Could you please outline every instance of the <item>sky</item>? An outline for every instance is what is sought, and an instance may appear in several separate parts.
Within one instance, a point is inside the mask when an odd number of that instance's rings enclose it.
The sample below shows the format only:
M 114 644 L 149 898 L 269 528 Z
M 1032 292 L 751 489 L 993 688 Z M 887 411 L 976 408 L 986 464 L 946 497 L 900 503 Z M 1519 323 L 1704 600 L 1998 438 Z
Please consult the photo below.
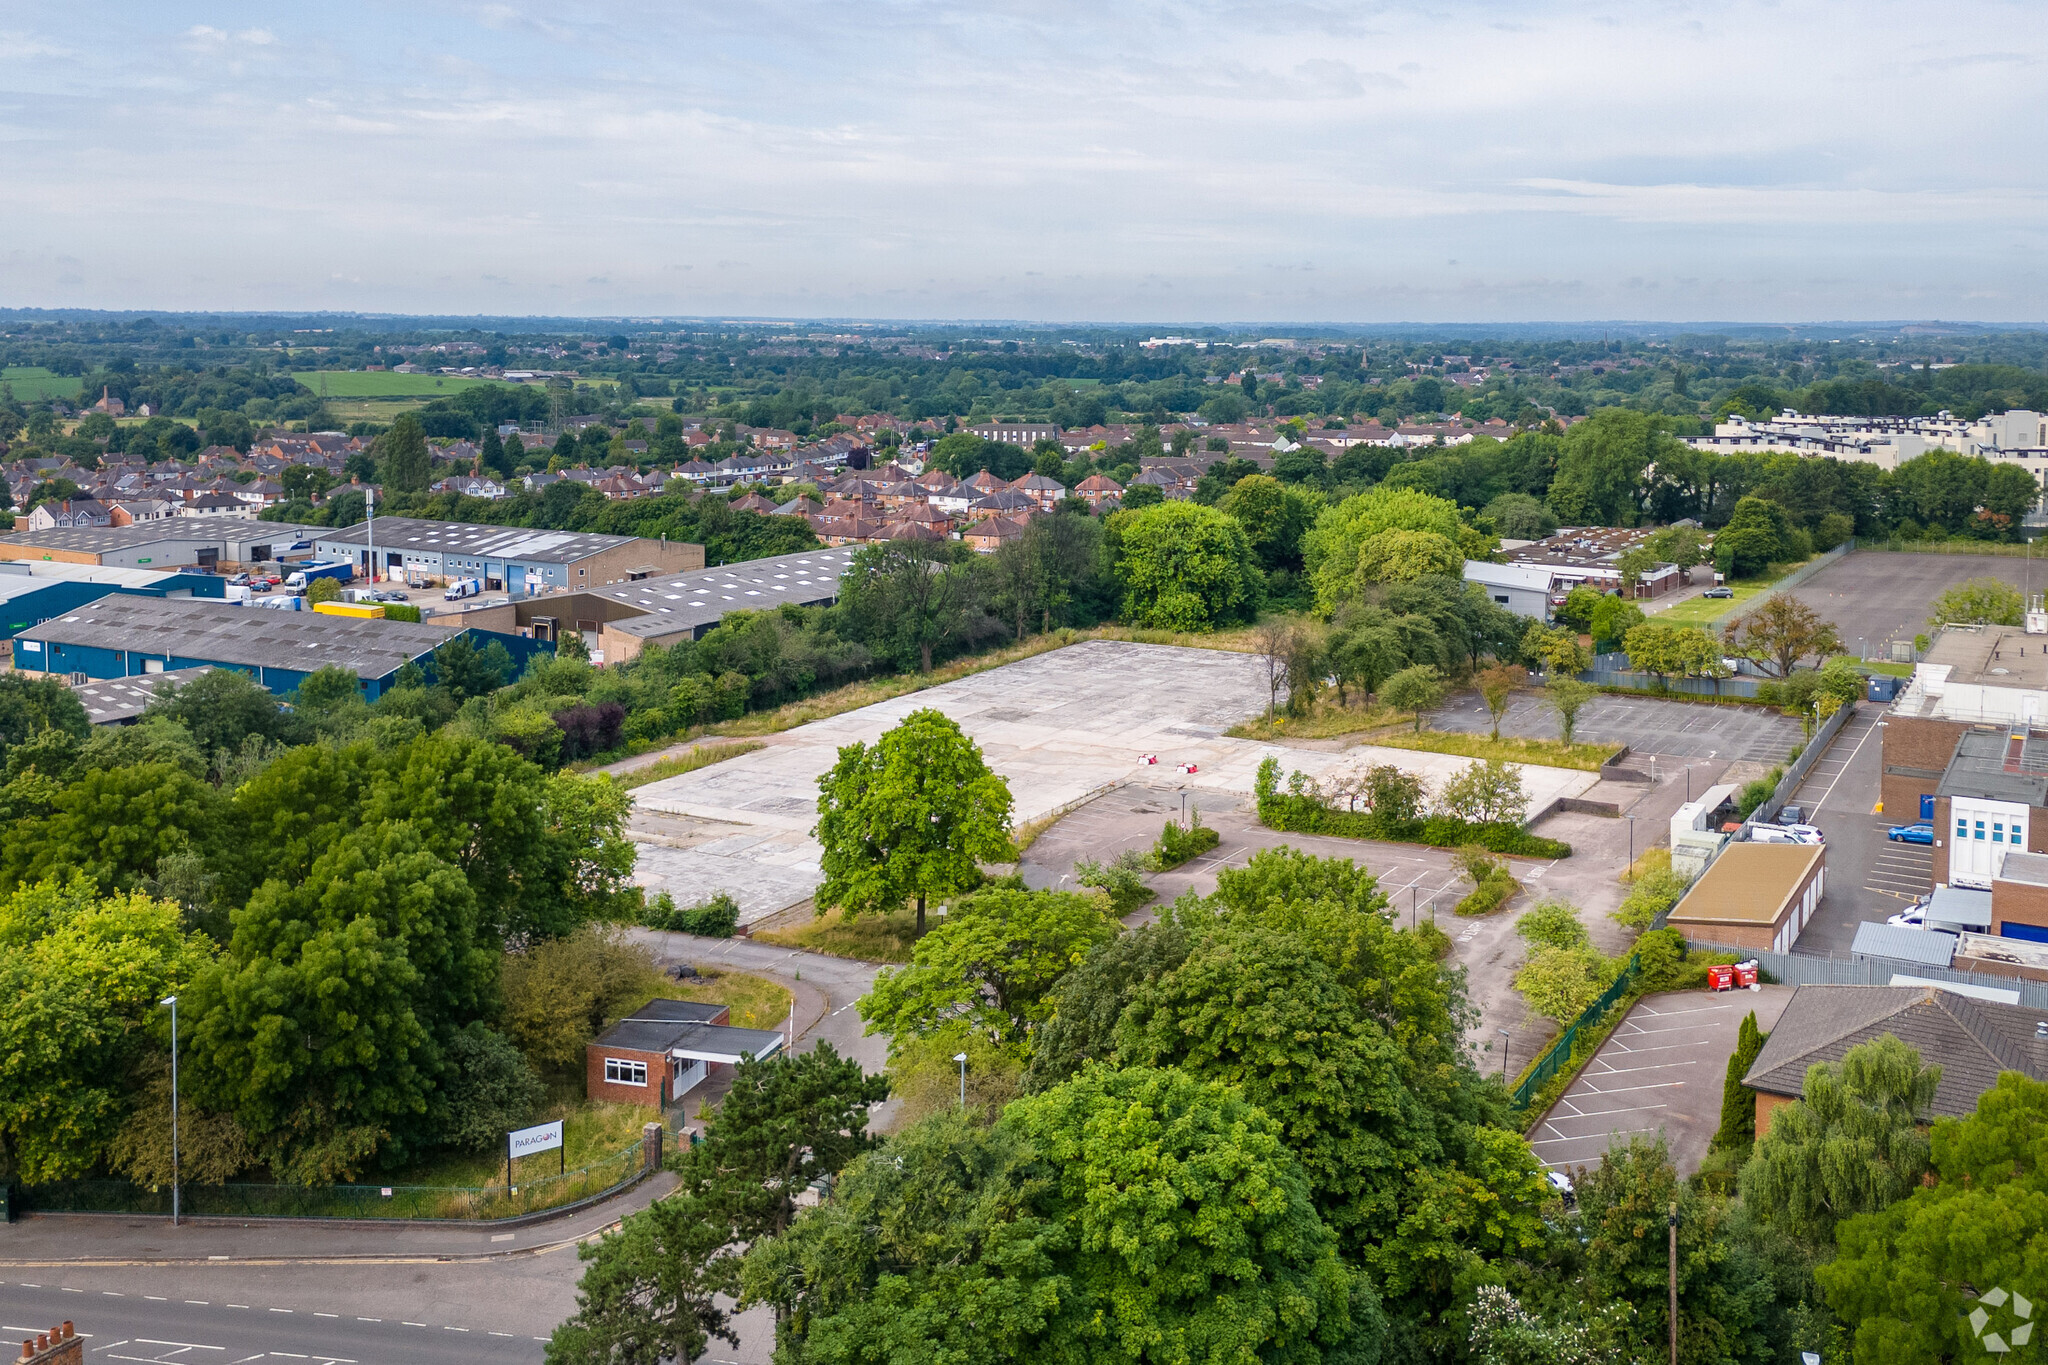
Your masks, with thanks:
M 67 4 L 0 0 L 0 306 L 487 314 L 974 319 L 1151 323 L 1370 323 L 1620 319 L 1761 321 L 2048 319 L 2047 7 L 2036 0 L 1890 3 L 1421 3 L 1405 5 L 1040 0 L 658 3 Z

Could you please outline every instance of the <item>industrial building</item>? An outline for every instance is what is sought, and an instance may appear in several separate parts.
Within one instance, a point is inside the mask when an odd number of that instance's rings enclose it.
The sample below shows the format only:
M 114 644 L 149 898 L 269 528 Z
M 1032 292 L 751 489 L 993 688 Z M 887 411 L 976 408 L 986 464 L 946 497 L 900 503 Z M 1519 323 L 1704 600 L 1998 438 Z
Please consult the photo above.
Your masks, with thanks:
M 224 598 L 225 580 L 210 574 L 172 573 L 58 563 L 32 563 L 0 561 L 0 640 L 8 639 L 22 631 L 112 594 L 165 598 Z
M 104 567 L 121 567 L 167 571 L 249 565 L 271 561 L 310 545 L 309 537 L 321 529 L 294 524 L 196 518 L 173 518 L 121 526 L 69 527 L 0 536 L 0 560 L 49 561 Z
M 343 617 L 319 613 L 268 611 L 186 598 L 156 598 L 116 592 L 16 634 L 12 647 L 16 670 L 57 675 L 75 684 L 210 666 L 242 670 L 275 694 L 289 694 L 309 675 L 324 667 L 342 667 L 358 676 L 365 700 L 374 701 L 393 685 L 405 664 L 415 663 L 432 675 L 432 652 L 450 640 L 467 634 L 478 648 L 502 642 L 518 671 L 537 652 L 551 652 L 548 646 L 532 639 L 474 628 Z
M 580 632 L 591 646 L 594 662 L 617 663 L 635 658 L 648 642 L 667 646 L 704 636 L 729 612 L 767 609 L 787 603 L 806 606 L 828 605 L 838 599 L 841 577 L 858 546 L 809 551 L 623 583 L 592 591 L 520 601 L 453 608 L 428 619 L 442 625 L 458 624 L 549 640 L 568 630 Z
M 1820 844 L 1739 842 L 1728 845 L 1672 909 L 1667 923 L 1688 938 L 1753 951 L 1789 952 L 1825 893 L 1825 846 Z
M 317 529 L 313 535 L 313 556 L 323 561 L 343 560 L 354 565 L 358 574 L 423 586 L 470 578 L 481 579 L 485 590 L 523 598 L 550 591 L 574 591 L 704 567 L 704 547 L 692 543 L 603 534 L 429 521 L 403 517 L 379 517 L 344 529 Z
M 73 693 L 84 707 L 90 721 L 96 725 L 117 725 L 135 721 L 155 701 L 159 692 L 166 687 L 179 687 L 213 670 L 208 667 L 198 667 L 81 684 L 72 688 Z

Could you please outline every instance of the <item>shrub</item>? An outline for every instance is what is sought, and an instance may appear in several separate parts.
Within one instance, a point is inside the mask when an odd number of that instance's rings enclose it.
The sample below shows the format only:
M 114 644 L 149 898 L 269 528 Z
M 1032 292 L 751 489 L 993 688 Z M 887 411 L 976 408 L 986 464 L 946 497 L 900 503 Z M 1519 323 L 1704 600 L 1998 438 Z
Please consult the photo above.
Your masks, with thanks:
M 1279 790 L 1279 764 L 1270 756 L 1262 763 L 1255 781 L 1260 822 L 1275 830 L 1397 842 L 1419 843 L 1449 848 L 1475 843 L 1495 853 L 1550 859 L 1570 857 L 1571 847 L 1563 842 L 1531 835 L 1517 824 L 1475 823 L 1444 813 L 1425 818 L 1388 814 L 1378 807 L 1364 812 L 1328 807 L 1315 783 L 1299 772 L 1290 775 L 1286 793 Z
M 1637 985 L 1644 992 L 1686 991 L 1705 988 L 1707 966 L 1731 964 L 1739 960 L 1734 954 L 1690 951 L 1679 931 L 1668 928 L 1645 933 L 1638 938 L 1634 950 L 1640 956 L 1641 972 Z
M 1155 872 L 1165 871 L 1178 866 L 1192 858 L 1217 846 L 1221 837 L 1215 830 L 1201 824 L 1199 808 L 1191 810 L 1189 822 L 1186 826 L 1171 820 L 1166 823 L 1147 861 L 1148 869 Z
M 1522 890 L 1521 883 L 1504 873 L 1479 884 L 1455 905 L 1453 913 L 1468 917 L 1488 915 L 1498 910 Z
M 384 616 L 386 620 L 401 621 L 419 623 L 423 620 L 420 608 L 415 605 L 399 603 L 386 604 Z
M 621 742 L 626 716 L 625 706 L 617 702 L 605 702 L 595 705 L 578 705 L 553 713 L 552 719 L 563 735 L 561 755 L 564 761 L 571 762 L 617 748 Z
M 1145 865 L 1144 857 L 1133 850 L 1125 850 L 1107 864 L 1084 859 L 1075 863 L 1075 877 L 1080 884 L 1100 889 L 1109 897 L 1111 913 L 1118 917 L 1128 914 L 1152 899 L 1155 893 L 1144 882 L 1141 875 Z
M 724 892 L 716 893 L 706 901 L 679 909 L 670 894 L 663 890 L 643 914 L 641 922 L 649 928 L 708 937 L 730 937 L 736 932 L 740 908 L 732 896 Z
M 1637 881 L 1620 907 L 1612 912 L 1610 917 L 1623 925 L 1640 931 L 1648 929 L 1656 916 L 1677 903 L 1690 884 L 1683 876 L 1667 869 L 1645 872 Z
M 1737 802 L 1738 817 L 1745 820 L 1771 798 L 1784 774 L 1783 767 L 1774 767 L 1768 774 L 1745 785 L 1740 792 Z
M 1565 1026 L 1579 1017 L 1612 983 L 1624 963 L 1609 959 L 1590 945 L 1573 948 L 1539 947 L 1516 975 L 1514 986 L 1523 994 L 1530 1010 Z
M 1577 948 L 1590 943 L 1590 936 L 1579 918 L 1576 908 L 1562 898 L 1548 897 L 1520 916 L 1515 923 L 1515 932 L 1534 947 Z

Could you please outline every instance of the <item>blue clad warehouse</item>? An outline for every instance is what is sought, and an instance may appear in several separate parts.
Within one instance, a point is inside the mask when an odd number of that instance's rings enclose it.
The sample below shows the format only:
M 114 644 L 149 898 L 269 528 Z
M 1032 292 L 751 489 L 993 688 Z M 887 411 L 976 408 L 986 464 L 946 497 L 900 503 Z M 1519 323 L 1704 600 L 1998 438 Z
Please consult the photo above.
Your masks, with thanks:
M 572 591 L 704 567 L 704 547 L 693 543 L 604 534 L 429 521 L 404 517 L 380 517 L 343 529 L 317 530 L 311 536 L 316 559 L 348 561 L 359 574 L 424 586 L 469 578 L 481 579 L 485 592 L 524 597 L 559 589 Z
M 225 580 L 209 574 L 155 573 L 146 570 L 92 569 L 95 579 L 65 575 L 50 577 L 0 572 L 0 639 L 7 639 L 46 620 L 71 613 L 83 605 L 109 595 L 120 594 L 158 598 L 224 598 Z M 46 567 L 76 568 L 67 565 Z
M 498 642 L 510 653 L 517 674 L 535 653 L 552 653 L 551 644 L 493 631 L 303 612 L 266 611 L 190 599 L 122 595 L 109 595 L 16 634 L 12 643 L 14 667 L 19 671 L 56 674 L 76 683 L 207 666 L 238 669 L 279 695 L 293 691 L 308 675 L 324 667 L 341 667 L 357 675 L 366 700 L 375 700 L 391 687 L 404 664 L 416 663 L 432 677 L 432 652 L 452 639 L 466 636 L 479 649 Z

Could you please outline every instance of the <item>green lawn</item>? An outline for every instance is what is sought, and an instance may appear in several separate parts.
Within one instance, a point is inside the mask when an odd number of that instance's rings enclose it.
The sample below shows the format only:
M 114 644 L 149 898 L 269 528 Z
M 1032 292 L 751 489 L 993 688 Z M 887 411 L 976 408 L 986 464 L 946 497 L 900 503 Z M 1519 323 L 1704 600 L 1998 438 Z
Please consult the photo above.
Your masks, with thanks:
M 0 382 L 12 388 L 16 401 L 35 403 L 44 402 L 53 398 L 70 399 L 79 397 L 81 382 L 78 378 L 57 375 L 45 368 L 13 366 L 0 369 Z
M 324 380 L 326 396 L 339 398 L 410 397 L 448 396 L 467 388 L 504 381 L 422 373 L 414 374 L 362 371 L 297 371 L 292 377 L 317 395 L 322 393 Z
M 1717 619 L 1741 607 L 1751 599 L 1768 594 L 1777 582 L 1800 565 L 1796 564 L 1772 565 L 1773 572 L 1765 578 L 1730 582 L 1734 595 L 1733 599 L 1697 596 L 1651 616 L 1654 621 L 1685 625 L 1701 625 Z
M 1503 761 L 1595 772 L 1621 748 L 1618 744 L 1575 743 L 1567 747 L 1561 741 L 1510 737 L 1493 740 L 1488 735 L 1425 730 L 1421 732 L 1393 732 L 1370 739 L 1372 745 L 1415 751 L 1432 752 L 1483 760 L 1497 758 Z

